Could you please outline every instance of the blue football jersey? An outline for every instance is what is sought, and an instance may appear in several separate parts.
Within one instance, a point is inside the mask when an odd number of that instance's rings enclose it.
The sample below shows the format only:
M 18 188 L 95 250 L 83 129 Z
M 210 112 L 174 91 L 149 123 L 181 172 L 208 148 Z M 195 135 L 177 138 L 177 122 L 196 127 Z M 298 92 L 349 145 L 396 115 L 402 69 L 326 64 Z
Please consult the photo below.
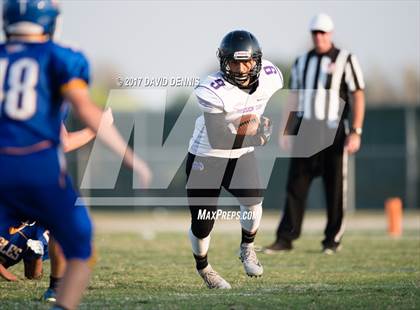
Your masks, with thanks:
M 81 52 L 60 45 L 52 41 L 48 41 L 40 43 L 20 42 L 11 41 L 0 45 L 0 150 L 19 147 L 28 147 L 44 141 L 49 141 L 56 145 L 60 143 L 60 128 L 65 112 L 63 108 L 63 91 L 74 85 L 89 85 L 89 65 L 87 60 Z
M 30 225 L 26 224 L 23 224 L 19 227 L 11 227 L 8 235 L 6 236 L 0 237 L 0 262 L 7 268 L 16 264 L 22 260 L 29 260 L 41 257 L 44 259 L 48 259 L 48 238 L 49 240 L 48 232 L 38 224 L 35 223 Z M 43 255 L 39 253 L 41 247 Z

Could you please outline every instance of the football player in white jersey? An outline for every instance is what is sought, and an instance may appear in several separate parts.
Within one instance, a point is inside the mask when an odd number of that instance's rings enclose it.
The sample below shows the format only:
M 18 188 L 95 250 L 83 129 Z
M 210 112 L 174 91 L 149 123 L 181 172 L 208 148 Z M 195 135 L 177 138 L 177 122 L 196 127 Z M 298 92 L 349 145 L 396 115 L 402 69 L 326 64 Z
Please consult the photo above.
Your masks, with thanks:
M 271 121 L 263 115 L 266 105 L 272 95 L 283 86 L 283 78 L 279 69 L 269 61 L 263 60 L 260 46 L 255 36 L 246 31 L 231 31 L 224 37 L 218 50 L 218 57 L 220 61 L 220 71 L 210 75 L 199 84 L 195 90 L 199 106 L 203 113 L 196 121 L 194 133 L 190 141 L 186 171 L 188 178 L 187 187 L 188 197 L 192 220 L 189 235 L 198 272 L 208 287 L 226 289 L 231 288 L 230 284 L 214 271 L 207 260 L 211 231 L 215 221 L 212 217 L 217 210 L 218 199 L 222 187 L 236 197 L 240 206 L 242 237 L 240 248 L 240 257 L 247 276 L 262 276 L 263 268 L 256 256 L 253 242 L 259 226 L 262 213 L 262 193 L 254 150 L 254 147 L 263 146 L 269 141 L 271 133 Z M 256 122 L 257 127 L 254 132 L 240 131 L 238 121 L 246 118 Z

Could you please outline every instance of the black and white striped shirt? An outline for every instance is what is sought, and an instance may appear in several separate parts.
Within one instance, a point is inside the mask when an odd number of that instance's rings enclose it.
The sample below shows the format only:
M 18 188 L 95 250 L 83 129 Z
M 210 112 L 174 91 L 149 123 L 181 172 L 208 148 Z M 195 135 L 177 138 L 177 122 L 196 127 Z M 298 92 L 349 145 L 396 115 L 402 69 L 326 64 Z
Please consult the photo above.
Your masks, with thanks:
M 299 96 L 299 111 L 303 111 L 303 118 L 309 120 L 319 120 L 338 125 L 340 118 L 341 110 L 344 118 L 348 118 L 349 109 L 348 105 L 349 101 L 349 93 L 361 89 L 365 87 L 362 71 L 356 57 L 345 50 L 340 50 L 333 46 L 326 54 L 317 54 L 314 49 L 299 57 L 295 62 L 292 69 L 289 88 L 298 92 Z M 340 98 L 345 102 L 345 106 L 340 107 Z

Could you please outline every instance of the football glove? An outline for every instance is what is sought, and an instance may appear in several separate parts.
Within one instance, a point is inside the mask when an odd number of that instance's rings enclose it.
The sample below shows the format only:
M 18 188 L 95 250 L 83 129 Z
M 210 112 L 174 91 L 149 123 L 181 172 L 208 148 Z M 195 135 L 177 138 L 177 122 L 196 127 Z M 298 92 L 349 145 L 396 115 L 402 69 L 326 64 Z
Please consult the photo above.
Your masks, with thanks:
M 258 134 L 263 140 L 262 146 L 266 145 L 269 141 L 272 133 L 272 124 L 271 120 L 267 117 L 263 116 L 261 116 L 259 130 L 258 129 Z
M 27 246 L 36 254 L 42 256 L 44 255 L 44 247 L 42 242 L 38 240 L 29 239 L 28 241 L 27 239 Z

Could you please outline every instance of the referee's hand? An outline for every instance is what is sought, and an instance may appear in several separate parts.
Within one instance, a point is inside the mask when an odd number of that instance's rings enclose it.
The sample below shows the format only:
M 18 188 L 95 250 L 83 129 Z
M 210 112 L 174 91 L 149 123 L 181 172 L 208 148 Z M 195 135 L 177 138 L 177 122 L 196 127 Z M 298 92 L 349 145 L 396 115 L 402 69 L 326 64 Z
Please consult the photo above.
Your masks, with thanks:
M 361 136 L 355 133 L 350 133 L 347 137 L 345 143 L 345 148 L 349 154 L 353 154 L 357 152 L 360 148 L 361 144 Z

